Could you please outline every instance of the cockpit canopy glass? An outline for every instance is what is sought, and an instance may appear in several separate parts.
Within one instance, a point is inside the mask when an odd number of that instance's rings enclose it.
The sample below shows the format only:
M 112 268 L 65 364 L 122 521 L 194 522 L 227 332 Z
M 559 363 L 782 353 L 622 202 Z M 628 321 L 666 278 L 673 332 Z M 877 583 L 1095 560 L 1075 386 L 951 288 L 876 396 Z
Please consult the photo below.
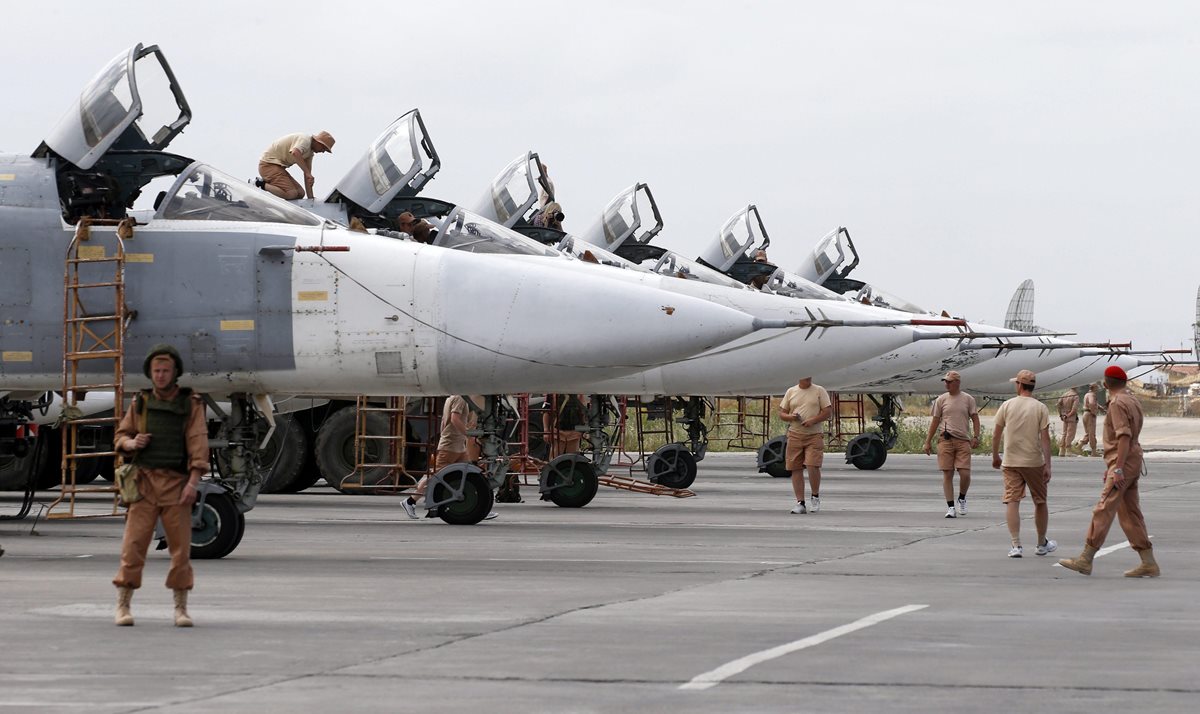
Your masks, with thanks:
M 671 276 L 739 289 L 748 289 L 746 285 L 732 278 L 699 263 L 671 251 L 666 251 L 651 271 L 666 276 Z
M 442 224 L 434 244 L 442 247 L 476 253 L 529 255 L 547 257 L 565 257 L 552 248 L 513 231 L 470 211 L 459 208 L 453 211 Z
M 134 101 L 128 77 L 129 59 L 128 54 L 122 54 L 111 61 L 82 93 L 80 104 L 80 114 L 85 140 L 89 147 L 94 147 L 113 132 L 117 130 L 127 118 Z
M 488 193 L 478 210 L 485 215 L 489 212 L 495 216 L 496 222 L 511 227 L 521 220 L 537 200 L 538 193 L 535 175 L 540 177 L 537 154 L 530 152 L 526 152 L 508 164 L 491 182 Z
M 410 114 L 408 121 L 398 121 L 376 140 L 370 149 L 368 160 L 373 187 L 377 195 L 382 196 L 390 192 L 396 184 L 405 180 L 414 169 L 420 169 L 421 157 L 412 125 L 414 121 Z
M 317 226 L 322 224 L 322 219 L 267 192 L 201 163 L 194 163 L 179 178 L 159 206 L 156 218 L 167 220 L 188 220 L 281 223 L 297 225 Z
M 558 244 L 557 249 L 562 252 L 567 253 L 587 262 L 592 262 L 588 257 L 592 258 L 600 264 L 629 269 L 640 269 L 634 263 L 589 242 L 571 235 L 567 235 Z
M 705 262 L 723 272 L 729 271 L 736 262 L 743 257 L 751 257 L 751 250 L 761 242 L 760 247 L 765 248 L 768 243 L 759 212 L 753 204 L 735 213 L 722 227 L 714 243 L 710 245 L 700 257 Z
M 794 274 L 788 272 L 781 268 L 776 270 L 771 276 L 763 288 L 764 291 L 796 298 L 845 301 L 850 299 Z
M 915 314 L 931 314 L 923 308 L 896 296 L 869 285 L 864 285 L 856 294 L 854 299 L 861 303 Z

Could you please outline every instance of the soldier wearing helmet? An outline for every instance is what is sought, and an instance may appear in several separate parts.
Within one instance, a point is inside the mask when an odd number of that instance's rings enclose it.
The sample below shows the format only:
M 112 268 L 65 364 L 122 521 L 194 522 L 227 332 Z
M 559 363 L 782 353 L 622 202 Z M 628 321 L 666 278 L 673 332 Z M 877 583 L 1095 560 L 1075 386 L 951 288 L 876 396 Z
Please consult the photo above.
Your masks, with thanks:
M 134 625 L 130 607 L 133 591 L 140 587 L 146 554 L 157 520 L 162 520 L 171 559 L 165 585 L 174 591 L 175 626 L 189 627 L 193 624 L 187 612 L 187 596 L 193 585 L 193 572 L 190 560 L 192 507 L 197 498 L 197 483 L 209 470 L 209 455 L 204 403 L 199 395 L 177 384 L 185 366 L 179 352 L 171 345 L 159 344 L 150 349 L 143 363 L 143 373 L 151 380 L 153 387 L 138 393 L 118 426 L 114 441 L 117 452 L 138 468 L 136 478 L 140 499 L 129 504 L 122 546 L 120 567 L 113 581 L 118 590 L 116 625 Z

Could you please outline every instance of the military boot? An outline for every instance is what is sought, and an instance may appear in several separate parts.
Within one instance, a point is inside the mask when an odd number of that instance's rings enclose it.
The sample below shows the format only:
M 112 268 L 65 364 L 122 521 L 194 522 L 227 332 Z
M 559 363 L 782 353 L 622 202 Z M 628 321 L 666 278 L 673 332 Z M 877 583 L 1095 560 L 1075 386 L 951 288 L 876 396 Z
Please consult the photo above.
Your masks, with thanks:
M 174 623 L 176 627 L 193 627 L 193 622 L 187 611 L 188 590 L 184 589 L 173 589 L 174 599 Z
M 1155 560 L 1152 549 L 1149 548 L 1139 552 L 1142 562 L 1140 565 L 1124 573 L 1125 577 L 1157 577 L 1161 574 L 1160 569 Z
M 116 611 L 114 621 L 117 626 L 134 626 L 134 619 L 131 613 L 131 601 L 134 590 L 128 587 L 118 587 L 118 594 Z
M 1073 559 L 1061 559 L 1058 564 L 1063 567 L 1077 572 L 1084 575 L 1090 575 L 1092 572 L 1093 558 L 1097 551 L 1097 549 L 1089 545 L 1085 545 L 1082 554 Z

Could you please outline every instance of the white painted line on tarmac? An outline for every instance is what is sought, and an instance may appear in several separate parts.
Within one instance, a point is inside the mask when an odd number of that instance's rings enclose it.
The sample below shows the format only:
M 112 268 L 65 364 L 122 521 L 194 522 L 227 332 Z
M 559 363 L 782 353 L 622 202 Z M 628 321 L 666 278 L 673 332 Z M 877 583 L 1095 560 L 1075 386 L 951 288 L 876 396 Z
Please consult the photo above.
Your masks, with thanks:
M 736 560 L 687 560 L 607 559 L 561 558 L 473 558 L 467 557 L 455 562 L 519 562 L 542 563 L 582 563 L 595 564 L 600 563 L 623 564 L 665 564 L 669 565 L 686 564 L 697 564 L 766 565 L 785 566 L 800 565 L 798 561 L 758 561 Z M 419 561 L 431 560 L 446 561 L 444 557 L 371 556 L 368 560 L 397 561 L 407 561 L 412 560 Z
M 926 604 L 911 604 L 902 607 L 873 614 L 850 623 L 783 645 L 751 654 L 730 662 L 710 671 L 697 676 L 688 682 L 679 686 L 679 690 L 705 690 L 715 686 L 725 680 L 746 670 L 755 665 L 820 644 L 836 638 L 908 613 L 927 608 Z
M 1107 546 L 1098 550 L 1094 556 L 1094 558 L 1101 557 L 1121 549 L 1132 546 L 1128 540 L 1111 546 Z M 1058 562 L 1054 563 L 1054 567 L 1063 567 Z M 1154 535 L 1150 535 L 1149 538 L 1153 539 Z

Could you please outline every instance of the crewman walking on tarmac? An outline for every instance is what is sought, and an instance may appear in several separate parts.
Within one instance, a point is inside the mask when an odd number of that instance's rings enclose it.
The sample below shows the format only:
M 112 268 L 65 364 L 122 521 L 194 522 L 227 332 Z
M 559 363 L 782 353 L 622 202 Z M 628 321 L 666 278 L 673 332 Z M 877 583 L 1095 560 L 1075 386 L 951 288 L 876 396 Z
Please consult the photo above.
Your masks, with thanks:
M 948 390 L 937 398 L 932 409 L 932 417 L 924 447 L 927 456 L 931 453 L 934 434 L 941 434 L 937 449 L 938 468 L 943 472 L 943 490 L 947 506 L 946 519 L 968 514 L 966 499 L 971 479 L 971 449 L 978 447 L 981 429 L 978 409 L 974 397 L 961 391 L 961 377 L 959 372 L 951 370 L 942 378 Z M 956 468 L 959 474 L 960 485 L 957 502 L 958 508 L 956 514 L 953 485 L 953 478 Z M 968 422 L 972 428 L 968 435 Z
M 1069 456 L 1077 429 L 1078 419 L 1078 397 L 1074 390 L 1070 390 L 1059 399 L 1057 405 L 1060 419 L 1062 423 L 1062 432 L 1059 447 L 1059 457 Z
M 588 401 L 584 395 L 572 394 L 550 394 L 548 398 L 548 408 L 543 414 L 543 426 L 545 434 L 552 434 L 550 457 L 554 458 L 564 454 L 579 452 L 583 434 L 577 427 L 588 425 L 587 407 Z
M 1141 565 L 1124 573 L 1125 577 L 1156 577 L 1160 575 L 1139 503 L 1139 482 L 1143 467 L 1143 453 L 1139 440 L 1144 418 L 1140 402 L 1126 390 L 1127 375 L 1121 367 L 1112 365 L 1105 369 L 1104 381 L 1109 394 L 1104 433 L 1104 456 L 1106 467 L 1101 497 L 1094 508 L 1083 551 L 1077 558 L 1059 560 L 1059 565 L 1085 575 L 1091 575 L 1094 556 L 1103 545 L 1114 518 L 1118 519 L 1128 541 L 1141 558 Z
M 1046 539 L 1048 523 L 1047 489 L 1051 476 L 1051 463 L 1049 425 L 1049 412 L 1046 406 L 1032 396 L 1036 382 L 1036 375 L 1030 370 L 1021 370 L 1011 381 L 1015 383 L 1017 395 L 1002 404 L 995 417 L 992 451 L 993 469 L 1002 469 L 1004 484 L 1003 501 L 1006 505 L 1006 518 L 1012 544 L 1008 557 L 1019 558 L 1024 554 L 1020 539 L 1020 520 L 1019 505 L 1028 486 L 1035 509 L 1035 522 L 1038 538 L 1037 555 L 1042 556 L 1057 549 L 1056 541 Z M 1003 443 L 1003 461 L 999 454 Z
M 119 569 L 113 581 L 119 592 L 115 624 L 129 627 L 135 623 L 130 608 L 133 591 L 141 587 L 146 553 L 157 522 L 161 517 L 171 560 L 165 584 L 174 594 L 174 624 L 178 627 L 192 627 L 193 623 L 187 611 L 188 592 L 193 588 L 194 578 L 190 557 L 193 505 L 197 499 L 197 484 L 209 469 L 209 454 L 205 407 L 202 397 L 177 383 L 184 370 L 182 358 L 173 346 L 160 344 L 152 348 L 144 360 L 143 371 L 154 387 L 138 393 L 117 428 L 114 440 L 115 449 L 138 468 L 136 479 L 140 499 L 128 505 Z
M 456 463 L 466 463 L 470 461 L 470 451 L 467 432 L 477 426 L 477 412 L 483 404 L 483 397 L 476 395 L 453 395 L 448 398 L 444 405 L 439 438 L 435 459 L 429 470 L 429 474 L 435 474 L 443 468 Z M 409 518 L 417 519 L 416 502 L 425 496 L 430 476 L 426 475 L 420 479 L 413 494 L 402 500 L 402 505 Z M 493 519 L 498 515 L 493 511 L 486 516 L 485 520 Z
M 306 196 L 310 199 L 314 198 L 313 189 L 315 178 L 312 172 L 312 162 L 315 153 L 332 152 L 335 140 L 326 130 L 313 135 L 302 133 L 289 134 L 279 138 L 270 144 L 260 158 L 258 168 L 262 180 L 255 183 L 273 194 L 287 200 L 296 200 Z M 304 189 L 286 170 L 293 165 L 300 165 L 304 179 Z
M 1098 455 L 1097 449 L 1096 428 L 1098 414 L 1104 413 L 1104 409 L 1100 407 L 1097 397 L 1097 385 L 1093 382 L 1089 387 L 1088 392 L 1084 398 L 1084 409 L 1083 416 L 1084 436 L 1080 443 L 1085 454 Z
M 789 423 L 785 456 L 785 466 L 791 473 L 791 478 L 796 504 L 791 510 L 792 515 L 809 513 L 805 501 L 804 471 L 807 467 L 811 492 L 811 511 L 816 514 L 820 509 L 819 492 L 824 449 L 824 436 L 822 423 L 831 416 L 832 408 L 831 400 L 825 388 L 813 384 L 811 376 L 799 379 L 798 385 L 788 388 L 779 406 L 781 420 Z

